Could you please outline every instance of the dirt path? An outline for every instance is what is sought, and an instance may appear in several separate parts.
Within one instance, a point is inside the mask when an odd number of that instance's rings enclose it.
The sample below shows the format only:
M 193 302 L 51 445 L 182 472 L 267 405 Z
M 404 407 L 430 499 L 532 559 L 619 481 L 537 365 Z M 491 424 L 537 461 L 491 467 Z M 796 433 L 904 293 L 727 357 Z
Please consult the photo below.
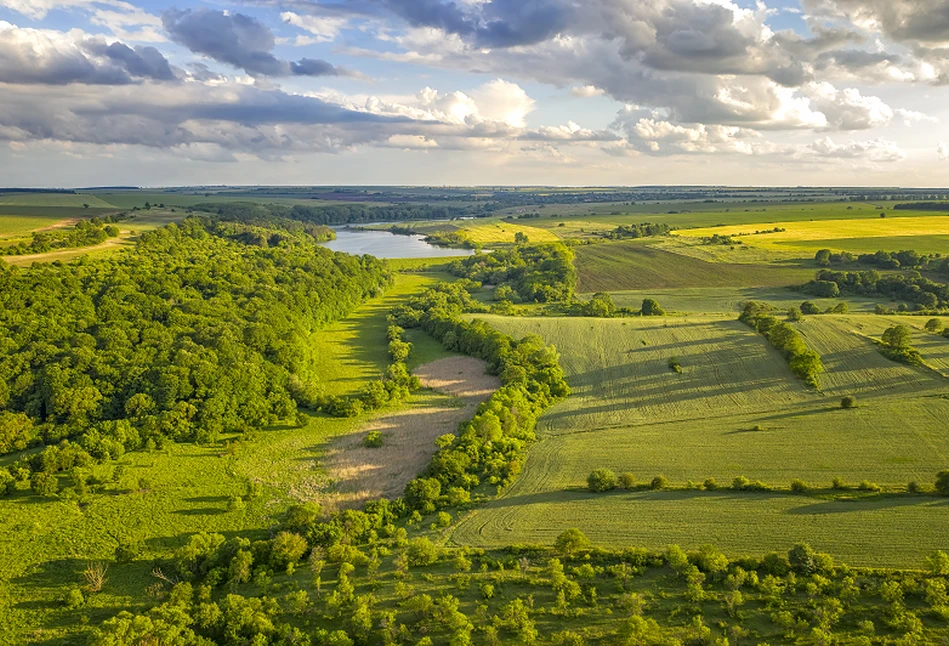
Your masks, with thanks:
M 500 387 L 500 379 L 485 373 L 485 362 L 469 357 L 449 357 L 421 366 L 415 371 L 424 387 L 454 398 L 455 406 L 445 405 L 423 407 L 392 414 L 374 420 L 355 432 L 337 439 L 327 454 L 326 469 L 337 486 L 324 502 L 329 507 L 355 507 L 370 499 L 381 497 L 394 498 L 401 494 L 407 482 L 424 470 L 436 449 L 433 441 L 443 434 L 456 432 L 459 424 L 473 416 L 476 408 Z M 362 440 L 370 429 L 383 431 L 384 443 L 381 448 L 365 448 Z

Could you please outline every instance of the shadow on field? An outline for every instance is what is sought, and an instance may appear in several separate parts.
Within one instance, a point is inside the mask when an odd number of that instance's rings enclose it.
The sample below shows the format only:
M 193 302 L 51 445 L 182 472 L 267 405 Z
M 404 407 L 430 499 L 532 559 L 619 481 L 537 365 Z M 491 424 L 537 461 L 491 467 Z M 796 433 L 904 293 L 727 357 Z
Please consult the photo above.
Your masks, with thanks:
M 935 500 L 931 497 L 904 495 L 881 495 L 870 498 L 854 499 L 841 499 L 805 505 L 788 509 L 785 513 L 789 515 L 828 515 L 891 509 L 921 505 L 932 507 L 949 507 L 949 500 Z

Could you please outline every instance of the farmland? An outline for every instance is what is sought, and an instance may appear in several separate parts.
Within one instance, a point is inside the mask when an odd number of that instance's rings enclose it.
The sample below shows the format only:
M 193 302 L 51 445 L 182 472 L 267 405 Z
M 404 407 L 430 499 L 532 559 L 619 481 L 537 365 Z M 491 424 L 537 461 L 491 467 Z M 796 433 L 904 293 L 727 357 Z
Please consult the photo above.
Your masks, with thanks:
M 96 629 L 122 631 L 121 609 L 137 613 L 136 626 L 181 620 L 214 643 L 238 644 L 221 631 L 246 601 L 267 644 L 339 645 L 387 643 L 587 643 L 710 644 L 721 635 L 736 643 L 832 643 L 813 631 L 826 630 L 842 643 L 946 638 L 936 571 L 928 557 L 946 547 L 949 506 L 935 488 L 937 473 L 949 467 L 949 338 L 941 333 L 949 311 L 923 311 L 890 295 L 809 296 L 799 289 L 818 271 L 813 250 L 903 248 L 946 255 L 947 217 L 889 208 L 888 200 L 784 203 L 780 191 L 723 191 L 721 200 L 605 201 L 623 190 L 484 189 L 457 192 L 456 204 L 434 189 L 398 188 L 354 190 L 262 190 L 261 205 L 372 204 L 427 205 L 483 209 L 484 217 L 398 223 L 421 233 L 461 230 L 472 242 L 507 253 L 471 260 L 485 285 L 453 283 L 465 271 L 448 258 L 392 259 L 379 266 L 379 282 L 339 318 L 274 337 L 258 321 L 277 326 L 334 297 L 335 288 L 307 290 L 279 301 L 260 301 L 319 273 L 298 271 L 325 252 L 290 240 L 277 228 L 258 247 L 236 234 L 218 242 L 236 256 L 255 259 L 230 275 L 234 294 L 219 282 L 228 262 L 187 255 L 179 275 L 188 290 L 159 280 L 104 307 L 156 307 L 146 335 L 77 321 L 76 351 L 61 363 L 75 373 L 98 353 L 131 351 L 123 336 L 153 345 L 162 338 L 189 381 L 164 375 L 153 399 L 125 396 L 111 413 L 151 440 L 53 473 L 57 491 L 43 490 L 43 466 L 68 445 L 43 437 L 0 457 L 0 474 L 18 474 L 0 502 L 0 643 L 139 645 L 133 641 L 95 641 Z M 64 263 L 12 271 L 6 277 L 90 271 L 100 254 L 136 254 L 138 235 L 182 221 L 195 203 L 248 201 L 254 188 L 0 195 L 2 209 L 30 210 L 0 220 L 9 243 L 45 227 L 139 206 L 107 249 L 88 247 L 11 260 Z M 231 426 L 196 441 L 171 435 L 172 414 L 185 414 L 184 430 L 205 424 L 211 365 L 252 348 L 269 361 L 286 361 L 293 401 L 265 424 Z M 771 337 L 737 320 L 746 301 L 764 302 L 823 362 L 816 388 L 798 379 Z M 16 393 L 31 387 L 22 379 L 0 386 L 0 444 L 21 422 L 5 410 L 38 411 Z M 924 365 L 896 363 L 881 353 L 884 331 L 903 324 Z M 661 221 L 677 230 L 639 239 L 609 240 L 617 226 Z M 573 277 L 568 262 L 549 263 L 555 241 L 572 251 L 578 282 L 575 291 L 537 290 L 531 279 L 559 289 Z M 784 556 L 802 542 L 857 570 L 836 566 L 818 554 L 810 570 Z M 155 256 L 208 243 L 193 219 L 176 228 L 193 231 Z M 123 427 L 106 418 L 87 434 L 61 435 L 76 447 L 96 446 L 97 434 Z M 298 254 L 259 283 L 248 284 L 243 275 L 284 254 Z M 598 468 L 622 475 L 621 483 L 594 494 L 587 478 Z M 149 426 L 138 417 L 174 386 L 181 390 Z M 398 395 L 400 369 L 420 378 L 419 389 Z M 87 573 L 97 562 L 108 566 L 106 582 L 94 590 Z M 705 244 L 703 237 L 732 232 L 742 244 Z M 282 561 L 277 552 L 286 539 L 304 550 Z M 270 375 L 245 361 L 227 373 Z M 30 422 L 43 429 L 73 429 L 48 417 Z M 89 378 L 109 397 L 107 369 Z M 259 402 L 281 402 L 278 382 Z M 923 623 L 922 634 L 902 624 L 904 615 Z M 935 281 L 947 280 L 935 263 L 924 272 Z M 644 299 L 655 299 L 663 311 L 647 315 Z M 822 620 L 842 600 L 842 619 Z M 505 208 L 534 195 L 543 204 Z M 41 360 L 33 379 L 50 379 Z M 894 580 L 904 605 L 890 602 Z M 351 256 L 339 266 L 360 272 Z M 70 388 L 88 387 L 80 373 Z
M 680 486 L 710 478 L 726 484 L 739 475 L 785 489 L 794 478 L 824 488 L 837 476 L 852 484 L 865 480 L 902 489 L 908 481 L 928 481 L 949 459 L 949 447 L 940 422 L 949 412 L 943 377 L 884 360 L 865 336 L 878 335 L 891 321 L 872 316 L 810 317 L 801 324 L 803 334 L 825 358 L 822 393 L 808 392 L 791 376 L 780 357 L 759 337 L 730 318 L 689 317 L 664 320 L 488 319 L 491 324 L 515 336 L 536 332 L 559 349 L 574 395 L 541 419 L 542 439 L 531 453 L 522 478 L 502 497 L 463 523 L 452 540 L 486 546 L 548 538 L 579 522 L 606 545 L 678 543 L 693 546 L 711 542 L 736 555 L 783 548 L 816 522 L 813 544 L 854 564 L 882 564 L 897 557 L 900 565 L 913 565 L 939 543 L 936 533 L 925 533 L 908 552 L 905 540 L 891 542 L 902 523 L 944 525 L 949 519 L 942 503 L 923 500 L 821 502 L 784 495 L 763 496 L 740 493 L 632 493 L 594 497 L 582 491 L 587 473 L 598 467 L 633 473 L 646 483 L 659 473 Z M 849 541 L 854 527 L 870 523 L 893 551 L 874 556 Z M 836 406 L 844 394 L 855 394 L 862 405 L 851 412 Z M 726 526 L 755 526 L 753 531 L 729 533 L 713 518 L 730 518 Z M 674 355 L 680 359 L 683 374 L 671 372 L 665 362 Z M 933 339 L 932 355 L 940 357 L 949 343 Z M 691 521 L 701 507 L 703 522 Z

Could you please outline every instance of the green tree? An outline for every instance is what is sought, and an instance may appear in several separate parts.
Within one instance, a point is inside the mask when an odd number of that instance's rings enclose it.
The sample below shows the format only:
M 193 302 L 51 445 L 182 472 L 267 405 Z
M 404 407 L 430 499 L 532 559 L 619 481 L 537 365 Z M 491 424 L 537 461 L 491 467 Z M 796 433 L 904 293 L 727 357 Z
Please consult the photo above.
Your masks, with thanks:
M 942 470 L 937 475 L 935 484 L 935 488 L 938 493 L 943 496 L 949 496 L 949 470 Z
M 593 492 L 603 492 L 615 489 L 617 485 L 617 479 L 616 475 L 612 470 L 605 468 L 598 468 L 591 472 L 587 479 L 587 485 L 589 490 Z
M 569 528 L 561 533 L 557 538 L 555 544 L 556 549 L 560 552 L 566 554 L 589 548 L 590 541 L 582 531 L 576 528 Z
M 651 298 L 645 298 L 642 303 L 640 313 L 643 316 L 664 316 L 665 312 L 656 300 Z
M 904 325 L 896 325 L 887 329 L 882 336 L 882 341 L 891 348 L 896 349 L 905 349 L 910 347 L 912 338 L 912 334 L 909 327 Z

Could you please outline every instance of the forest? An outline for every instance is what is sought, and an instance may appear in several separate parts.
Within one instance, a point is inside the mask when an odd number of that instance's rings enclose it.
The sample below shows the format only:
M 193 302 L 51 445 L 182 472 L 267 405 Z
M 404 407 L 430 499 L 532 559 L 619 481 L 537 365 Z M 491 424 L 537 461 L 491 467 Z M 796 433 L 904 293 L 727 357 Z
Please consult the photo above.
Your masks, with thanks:
M 143 234 L 133 251 L 107 259 L 17 268 L 0 265 L 0 407 L 0 454 L 40 445 L 47 449 L 8 467 L 13 479 L 31 479 L 35 491 L 48 496 L 59 488 L 54 474 L 98 460 L 120 457 L 123 452 L 173 441 L 213 442 L 223 433 L 243 432 L 295 417 L 298 406 L 320 406 L 322 384 L 305 363 L 303 349 L 308 334 L 345 315 L 365 299 L 381 292 L 390 281 L 389 271 L 379 259 L 338 255 L 321 248 L 305 233 L 190 218 L 179 224 Z M 268 244 L 261 245 L 255 234 L 263 234 Z

